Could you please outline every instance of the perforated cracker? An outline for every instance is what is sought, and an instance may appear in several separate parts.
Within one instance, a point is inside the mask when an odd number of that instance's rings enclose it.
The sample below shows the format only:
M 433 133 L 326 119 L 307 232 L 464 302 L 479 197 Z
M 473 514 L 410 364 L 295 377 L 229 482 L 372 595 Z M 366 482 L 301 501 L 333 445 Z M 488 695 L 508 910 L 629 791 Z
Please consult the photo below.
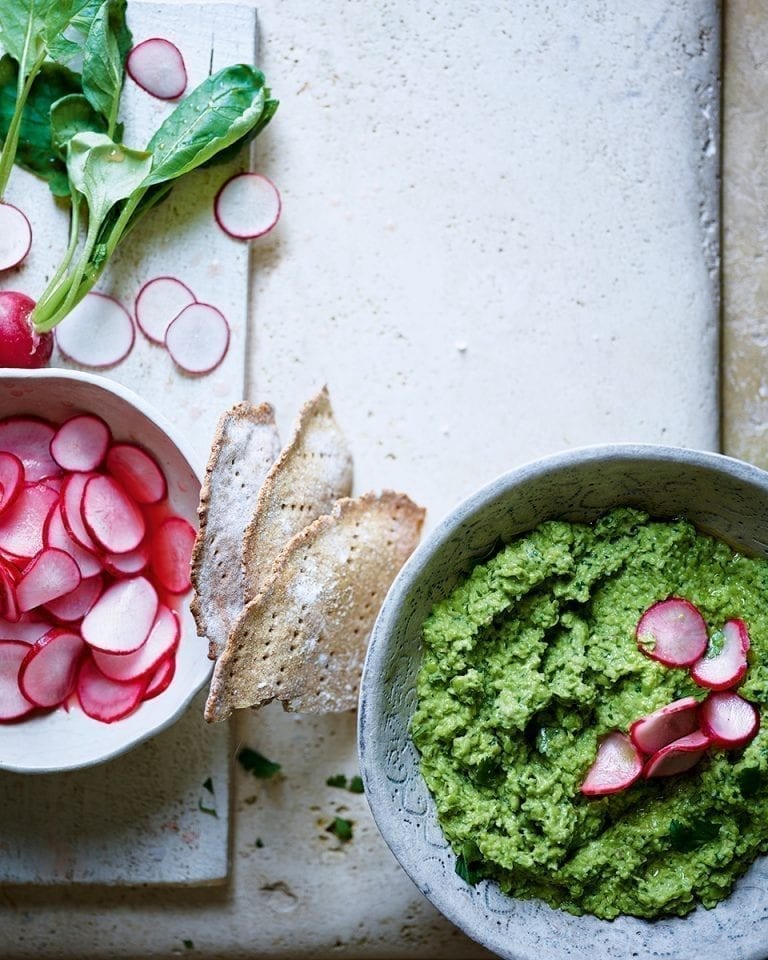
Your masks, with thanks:
M 323 387 L 319 393 L 305 404 L 300 412 L 293 436 L 269 471 L 258 498 L 253 516 L 246 531 L 242 549 L 244 592 L 246 601 L 255 598 L 272 576 L 273 563 L 292 537 L 318 517 L 330 512 L 336 500 L 351 494 L 353 476 L 352 457 L 346 441 L 334 417 L 327 388 Z
M 204 716 L 210 721 L 226 719 L 234 709 L 261 705 L 278 698 L 289 711 L 320 713 L 348 710 L 356 706 L 360 674 L 370 632 L 390 584 L 418 541 L 425 513 L 405 495 L 386 491 L 379 496 L 370 493 L 358 498 L 340 500 L 329 515 L 320 517 L 293 538 L 284 551 L 266 588 L 246 606 L 233 628 L 224 651 L 216 665 Z
M 243 401 L 225 412 L 219 420 L 201 491 L 199 509 L 199 530 L 194 547 L 191 571 L 194 595 L 191 607 L 199 635 L 209 639 L 209 658 L 214 659 L 221 653 L 232 625 L 244 606 L 243 585 L 239 561 L 245 529 L 268 471 L 277 458 L 280 447 L 273 409 L 269 404 L 253 405 Z

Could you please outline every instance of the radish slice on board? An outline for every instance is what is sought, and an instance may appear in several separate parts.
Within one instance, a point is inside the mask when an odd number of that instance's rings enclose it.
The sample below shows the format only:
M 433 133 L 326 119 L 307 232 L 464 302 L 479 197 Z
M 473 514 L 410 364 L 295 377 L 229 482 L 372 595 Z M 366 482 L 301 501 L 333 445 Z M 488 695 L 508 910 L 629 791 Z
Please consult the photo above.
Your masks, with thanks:
M 16 593 L 20 611 L 24 613 L 74 591 L 81 583 L 81 573 L 74 559 L 66 552 L 53 548 L 43 548 L 23 572 L 22 576 L 16 586 Z
M 19 686 L 18 678 L 21 665 L 31 647 L 28 643 L 16 640 L 0 640 L 0 722 L 13 721 L 19 719 L 35 709 L 35 705 L 24 696 Z
M 636 629 L 636 639 L 639 649 L 648 656 L 668 666 L 690 666 L 702 656 L 707 647 L 708 639 L 706 623 L 697 608 L 687 600 L 677 597 L 672 597 L 652 605 L 641 617 Z
M 109 654 L 96 650 L 92 651 L 94 662 L 104 674 L 114 680 L 125 681 L 145 677 L 155 669 L 164 658 L 171 655 L 178 645 L 180 630 L 177 617 L 169 608 L 161 604 L 154 623 L 145 643 L 135 652 L 127 654 Z
M 19 671 L 19 685 L 24 696 L 37 706 L 47 708 L 57 706 L 74 691 L 79 663 L 87 647 L 79 634 L 68 630 L 56 628 L 47 633 L 30 647 Z
M 94 540 L 105 550 L 111 553 L 124 553 L 135 550 L 143 540 L 146 529 L 144 518 L 139 508 L 115 479 L 107 475 L 96 475 L 89 479 L 84 489 L 81 511 L 86 528 Z
M 11 622 L 0 618 L 0 640 L 6 640 L 12 639 L 30 644 L 41 637 L 51 629 L 52 624 L 33 615 L 27 614 L 21 616 L 17 622 Z
M 699 727 L 698 710 L 698 703 L 695 697 L 689 696 L 669 704 L 636 721 L 630 727 L 629 736 L 641 752 L 650 755 L 671 743 L 696 731 Z
M 105 590 L 82 621 L 81 629 L 83 637 L 89 645 L 96 649 L 111 653 L 131 653 L 144 643 L 154 622 L 158 607 L 157 593 L 151 583 L 144 576 L 117 581 Z
M 50 454 L 50 444 L 56 429 L 48 422 L 35 417 L 14 416 L 0 422 L 0 450 L 13 454 L 21 461 L 24 467 L 24 479 L 28 482 L 34 482 L 48 477 L 60 475 L 61 470 Z
M 22 462 L 13 454 L 0 451 L 0 487 L 2 494 L 0 498 L 0 515 L 11 504 L 23 486 L 24 480 L 24 468 Z
M 0 202 L 0 270 L 6 270 L 16 266 L 25 258 L 31 246 L 32 238 L 32 230 L 29 220 L 23 212 L 12 204 Z
M 628 736 L 615 730 L 601 739 L 596 758 L 589 770 L 580 788 L 581 792 L 586 795 L 604 795 L 624 790 L 639 778 L 643 767 L 642 760 L 639 752 Z
M 95 470 L 102 462 L 106 454 L 111 438 L 110 429 L 104 421 L 92 414 L 83 414 L 71 418 L 60 426 L 51 441 L 50 448 L 51 455 L 58 465 L 65 470 L 87 472 Z
M 75 541 L 69 533 L 62 517 L 62 500 L 52 510 L 47 521 L 43 536 L 44 541 L 50 547 L 62 550 L 70 555 L 76 562 L 83 578 L 91 577 L 101 572 L 101 563 L 95 554 Z
M 42 483 L 24 485 L 12 504 L 0 516 L 0 549 L 15 557 L 30 559 L 40 552 L 44 545 L 43 532 L 48 517 L 59 498 L 57 492 Z
M 169 655 L 160 662 L 153 673 L 143 696 L 143 700 L 148 700 L 157 696 L 165 690 L 170 684 L 176 671 L 176 661 L 175 656 Z
M 167 491 L 167 485 L 164 473 L 152 457 L 142 449 L 132 444 L 119 443 L 113 445 L 107 454 L 106 465 L 108 472 L 117 479 L 129 495 L 137 502 L 143 504 L 151 504 L 159 502 L 165 498 Z
M 72 591 L 46 604 L 46 610 L 59 620 L 70 623 L 81 620 L 90 610 L 103 591 L 103 578 L 99 574 L 81 580 L 79 585 Z
M 750 642 L 746 624 L 740 618 L 726 621 L 721 631 L 716 631 L 710 639 L 708 647 L 703 657 L 696 661 L 691 668 L 691 676 L 698 685 L 714 690 L 723 690 L 734 686 L 742 680 L 747 670 L 747 654 Z
M 235 175 L 225 182 L 216 195 L 214 202 L 214 215 L 219 226 L 229 235 L 238 239 L 252 239 L 265 235 L 277 224 L 281 211 L 281 196 L 274 183 L 262 174 L 245 172 Z
M 176 45 L 163 38 L 150 38 L 138 44 L 129 51 L 126 61 L 126 71 L 133 80 L 150 95 L 162 100 L 175 100 L 184 93 L 187 83 L 187 76 L 185 64 L 182 54 Z
M 174 362 L 185 372 L 198 375 L 211 372 L 221 363 L 228 349 L 230 334 L 229 325 L 221 312 L 210 304 L 194 303 L 184 309 L 175 317 L 166 330 L 165 344 Z
M 711 742 L 710 738 L 700 730 L 696 731 L 670 743 L 660 749 L 649 758 L 643 769 L 643 774 L 646 778 L 675 775 L 691 769 L 701 758 L 708 748 Z
M 131 317 L 124 307 L 113 298 L 103 294 L 91 292 L 55 327 L 56 342 L 62 354 L 75 363 L 92 368 L 107 368 L 113 366 L 125 358 L 132 348 L 135 337 L 134 325 Z
M 174 516 L 167 519 L 159 526 L 152 537 L 150 553 L 150 567 L 160 585 L 173 594 L 185 593 L 190 587 L 190 568 L 192 552 L 196 537 L 196 530 L 184 518 Z
M 89 716 L 102 722 L 111 723 L 132 713 L 141 701 L 147 683 L 145 679 L 123 682 L 115 681 L 108 678 L 99 670 L 92 657 L 86 656 L 82 661 L 78 675 L 76 688 L 78 699 L 84 712 Z
M 700 717 L 702 730 L 710 737 L 713 743 L 720 747 L 731 748 L 743 745 L 753 738 L 758 729 L 760 720 L 758 712 L 752 704 L 734 692 L 726 691 L 717 691 L 710 694 L 700 706 Z
M 164 345 L 166 332 L 170 323 L 183 309 L 196 301 L 196 297 L 186 285 L 174 277 L 162 276 L 147 282 L 141 289 L 136 299 L 134 311 L 138 327 L 150 341 Z

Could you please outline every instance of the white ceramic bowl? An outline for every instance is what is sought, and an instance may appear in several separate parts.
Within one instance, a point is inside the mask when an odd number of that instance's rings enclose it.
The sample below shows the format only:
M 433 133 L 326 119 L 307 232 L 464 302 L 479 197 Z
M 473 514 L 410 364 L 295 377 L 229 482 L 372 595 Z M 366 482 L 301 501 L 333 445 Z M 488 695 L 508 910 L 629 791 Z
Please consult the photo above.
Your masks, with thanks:
M 187 602 L 180 611 L 182 630 L 175 674 L 169 688 L 125 718 L 108 725 L 92 719 L 76 708 L 67 712 L 61 709 L 8 724 L 0 724 L 0 768 L 22 772 L 52 772 L 93 765 L 123 752 L 175 722 L 210 675 L 211 663 L 207 658 L 207 644 L 197 636 Z M 17 414 L 33 414 L 59 423 L 76 412 L 94 412 L 108 423 L 116 440 L 137 442 L 153 454 L 166 473 L 169 501 L 173 511 L 196 525 L 200 483 L 193 459 L 168 423 L 136 394 L 115 382 L 82 372 L 53 369 L 30 371 L 0 370 L 0 419 Z
M 497 545 L 551 517 L 588 522 L 615 505 L 634 505 L 662 518 L 680 515 L 747 554 L 768 556 L 768 473 L 741 462 L 714 454 L 650 445 L 610 445 L 571 451 L 524 466 L 495 480 L 456 508 L 417 549 L 392 586 L 374 628 L 361 683 L 358 735 L 361 767 L 366 796 L 383 837 L 415 884 L 448 919 L 481 944 L 508 960 L 558 960 L 659 957 L 668 960 L 689 960 L 704 950 L 721 960 L 763 960 L 766 955 L 768 857 L 761 857 L 737 883 L 733 894 L 712 910 L 698 908 L 688 916 L 649 922 L 626 916 L 608 922 L 591 916 L 575 917 L 537 900 L 516 900 L 502 894 L 492 881 L 467 886 L 454 872 L 455 858 L 440 830 L 433 801 L 420 774 L 418 756 L 408 733 L 415 702 L 415 680 L 420 664 L 421 625 L 434 603 L 448 594 L 463 574 Z

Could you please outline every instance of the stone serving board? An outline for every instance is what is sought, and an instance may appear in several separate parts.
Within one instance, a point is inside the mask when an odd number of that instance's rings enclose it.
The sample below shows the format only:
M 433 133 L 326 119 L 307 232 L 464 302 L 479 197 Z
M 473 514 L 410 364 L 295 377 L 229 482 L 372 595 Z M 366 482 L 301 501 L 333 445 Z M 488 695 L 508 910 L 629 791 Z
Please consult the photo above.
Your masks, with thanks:
M 0 771 L 0 883 L 199 884 L 224 882 L 228 874 L 229 848 L 230 733 L 229 724 L 206 725 L 202 718 L 202 693 L 176 725 L 123 756 L 94 768 L 32 777 Z M 130 310 L 141 285 L 157 275 L 172 274 L 189 285 L 199 300 L 214 304 L 226 315 L 231 327 L 231 343 L 223 364 L 208 377 L 189 377 L 177 370 L 163 347 L 150 343 L 138 330 L 134 347 L 127 359 L 105 373 L 149 399 L 185 435 L 202 469 L 219 414 L 244 395 L 249 279 L 249 248 L 223 234 L 212 216 L 212 200 L 219 185 L 248 162 L 247 154 L 238 161 L 197 173 L 175 188 L 172 194 L 130 238 L 96 288 L 114 296 Z M 236 62 L 255 62 L 257 38 L 256 10 L 244 6 L 166 5 L 132 0 L 128 19 L 136 42 L 155 35 L 172 39 L 184 55 L 191 90 L 211 71 Z M 45 185 L 19 171 L 13 176 L 8 198 L 19 203 L 33 221 L 34 243 L 28 260 L 3 285 L 37 295 L 58 261 L 67 235 L 67 211 L 53 202 Z M 143 147 L 172 105 L 153 99 L 128 79 L 121 108 L 126 144 Z M 54 365 L 75 367 L 55 353 Z

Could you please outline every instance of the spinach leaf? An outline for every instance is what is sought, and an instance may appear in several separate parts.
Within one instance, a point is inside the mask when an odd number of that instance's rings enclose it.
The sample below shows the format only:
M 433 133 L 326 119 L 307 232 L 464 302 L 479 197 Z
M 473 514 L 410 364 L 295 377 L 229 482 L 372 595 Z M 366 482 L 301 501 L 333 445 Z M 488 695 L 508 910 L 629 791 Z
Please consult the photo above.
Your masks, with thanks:
M 51 137 L 54 154 L 65 162 L 69 141 L 77 134 L 87 132 L 107 133 L 107 122 L 103 115 L 95 109 L 82 93 L 73 93 L 59 99 L 51 105 L 50 114 Z
M 83 68 L 82 77 L 83 93 L 93 107 L 107 119 L 107 130 L 110 135 L 114 133 L 124 77 L 124 63 L 132 42 L 131 34 L 126 25 L 126 0 L 105 0 L 94 17 L 87 34 L 83 51 Z
M 83 31 L 93 17 L 93 0 L 0 0 L 0 45 L 20 63 L 29 65 L 42 55 L 61 63 L 65 63 L 77 54 L 79 45 L 64 35 L 71 25 Z

